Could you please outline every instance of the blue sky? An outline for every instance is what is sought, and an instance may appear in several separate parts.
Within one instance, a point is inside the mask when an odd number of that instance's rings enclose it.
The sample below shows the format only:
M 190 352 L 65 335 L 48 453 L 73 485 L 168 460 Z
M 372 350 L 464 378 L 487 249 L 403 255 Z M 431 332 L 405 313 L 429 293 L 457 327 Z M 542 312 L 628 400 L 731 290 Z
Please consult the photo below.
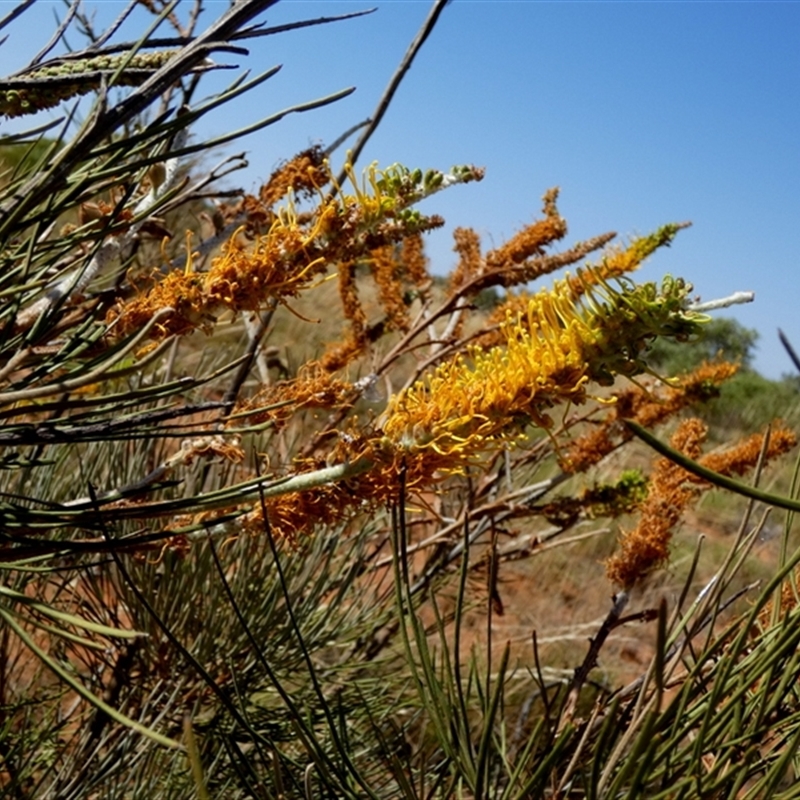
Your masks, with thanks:
M 474 226 L 487 247 L 499 244 L 539 214 L 541 194 L 550 186 L 561 186 L 560 210 L 571 226 L 567 244 L 612 229 L 623 237 L 646 233 L 666 221 L 692 220 L 694 227 L 681 233 L 671 249 L 655 255 L 639 273 L 640 279 L 659 279 L 666 271 L 690 280 L 704 300 L 753 289 L 756 303 L 725 311 L 761 333 L 755 366 L 772 378 L 793 369 L 775 336 L 779 325 L 800 350 L 796 238 L 800 225 L 800 2 L 559 2 L 455 0 L 445 10 L 359 162 L 447 168 L 458 162 L 486 166 L 486 180 L 434 196 L 422 208 L 445 216 L 447 229 L 430 235 L 427 248 L 436 272 L 445 273 L 454 265 L 450 232 L 454 226 Z M 329 143 L 352 124 L 368 116 L 431 6 L 426 0 L 375 0 L 368 2 L 286 0 L 264 14 L 269 24 L 378 6 L 370 16 L 255 41 L 250 57 L 221 57 L 255 72 L 283 63 L 282 71 L 246 98 L 207 120 L 196 135 L 217 135 L 293 104 L 356 85 L 356 93 L 331 107 L 293 116 L 244 140 L 229 151 L 249 150 L 250 168 L 236 179 L 251 191 L 282 160 L 312 143 Z M 53 11 L 62 5 L 42 0 L 10 30 L 11 36 L 0 52 L 6 72 L 23 65 L 27 54 L 48 39 Z M 98 22 L 111 17 L 123 4 L 109 0 L 98 3 Z M 209 14 L 225 10 L 228 0 L 206 2 Z M 231 74 L 219 73 L 209 85 L 221 87 Z M 3 14 L 12 5 L 0 1 Z

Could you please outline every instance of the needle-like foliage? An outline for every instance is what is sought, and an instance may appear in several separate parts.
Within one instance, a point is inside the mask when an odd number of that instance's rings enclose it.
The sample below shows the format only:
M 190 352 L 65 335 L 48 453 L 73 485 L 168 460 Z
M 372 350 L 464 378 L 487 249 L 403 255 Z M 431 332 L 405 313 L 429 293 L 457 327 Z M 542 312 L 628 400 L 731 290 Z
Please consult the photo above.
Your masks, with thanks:
M 261 17 L 271 0 L 239 0 L 204 28 L 201 3 L 133 2 L 110 29 L 99 33 L 76 1 L 48 47 L 0 87 L 0 115 L 20 119 L 44 111 L 60 116 L 0 142 L 0 796 L 17 798 L 288 798 L 789 797 L 797 776 L 799 646 L 791 517 L 762 587 L 752 580 L 753 550 L 767 533 L 767 514 L 753 524 L 751 506 L 724 547 L 689 546 L 680 524 L 715 484 L 794 512 L 798 502 L 739 482 L 795 446 L 794 432 L 780 424 L 707 453 L 705 426 L 687 414 L 718 394 L 737 366 L 717 359 L 678 376 L 657 376 L 648 358 L 653 341 L 692 342 L 708 321 L 681 277 L 637 284 L 630 274 L 687 226 L 676 222 L 620 245 L 609 232 L 554 249 L 568 235 L 555 188 L 544 193 L 542 216 L 487 253 L 474 230 L 455 229 L 457 267 L 444 281 L 430 271 L 423 236 L 444 221 L 418 204 L 440 191 L 476 191 L 485 171 L 471 164 L 442 169 L 353 164 L 445 5 L 437 1 L 353 151 L 335 166 L 337 148 L 308 147 L 281 165 L 254 195 L 218 185 L 244 163 L 238 155 L 211 166 L 211 149 L 294 113 L 332 103 L 352 90 L 302 102 L 210 142 L 191 137 L 201 117 L 241 98 L 277 72 L 235 78 L 222 94 L 202 98 L 203 74 L 246 56 L 253 40 L 331 17 L 270 29 Z M 153 19 L 143 36 L 124 41 L 124 21 L 140 5 Z M 648 469 L 638 437 L 667 455 Z M 67 32 L 86 36 L 86 48 L 60 53 Z M 677 422 L 669 446 L 654 429 Z M 568 619 L 551 593 L 580 611 Z M 0 23 L 3 28 L 31 4 L 23 2 Z

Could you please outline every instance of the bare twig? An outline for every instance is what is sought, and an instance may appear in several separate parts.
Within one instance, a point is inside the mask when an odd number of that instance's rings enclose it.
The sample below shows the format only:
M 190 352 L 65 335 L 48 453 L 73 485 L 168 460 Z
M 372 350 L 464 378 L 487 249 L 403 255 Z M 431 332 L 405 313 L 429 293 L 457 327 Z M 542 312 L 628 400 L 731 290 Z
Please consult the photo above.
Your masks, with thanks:
M 576 670 L 567 695 L 561 719 L 560 726 L 562 727 L 573 719 L 581 689 L 588 678 L 590 672 L 595 668 L 600 651 L 611 632 L 622 623 L 621 616 L 629 601 L 629 595 L 621 590 L 613 599 L 612 607 L 597 633 L 590 641 L 590 646 L 584 661 Z

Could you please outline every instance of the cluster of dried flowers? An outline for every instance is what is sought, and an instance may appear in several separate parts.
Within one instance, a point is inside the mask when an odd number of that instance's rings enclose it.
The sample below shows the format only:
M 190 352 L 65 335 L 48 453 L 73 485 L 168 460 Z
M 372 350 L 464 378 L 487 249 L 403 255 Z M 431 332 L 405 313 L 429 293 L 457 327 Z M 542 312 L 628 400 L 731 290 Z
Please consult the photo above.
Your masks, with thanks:
M 441 188 L 482 178 L 482 169 L 458 166 L 448 173 L 370 166 L 361 182 L 350 168 L 348 190 L 336 183 L 321 149 L 312 147 L 281 167 L 255 195 L 220 210 L 220 227 L 236 222 L 236 229 L 205 271 L 194 271 L 190 254 L 183 270 L 154 273 L 135 297 L 119 304 L 108 314 L 117 335 L 128 335 L 161 313 L 150 335 L 158 339 L 213 328 L 220 315 L 253 312 L 290 301 L 334 271 L 338 277 L 341 313 L 348 326 L 345 338 L 299 370 L 296 377 L 269 384 L 236 406 L 228 427 L 268 425 L 277 433 L 306 412 L 313 412 L 319 428 L 283 468 L 283 474 L 309 474 L 335 463 L 360 465 L 345 479 L 270 498 L 265 505 L 272 530 L 290 540 L 322 523 L 342 523 L 397 500 L 399 491 L 436 492 L 449 478 L 477 467 L 488 472 L 501 453 L 523 453 L 533 431 L 546 430 L 565 475 L 585 471 L 630 439 L 625 418 L 651 427 L 714 395 L 737 366 L 723 362 L 706 364 L 681 379 L 645 387 L 635 382 L 603 396 L 599 409 L 608 409 L 587 434 L 574 435 L 571 424 L 555 424 L 553 409 L 568 410 L 600 395 L 602 389 L 648 373 L 647 348 L 657 336 L 685 342 L 697 334 L 708 318 L 691 308 L 689 283 L 668 276 L 660 283 L 637 284 L 625 277 L 658 248 L 669 244 L 685 223 L 669 224 L 622 247 L 609 244 L 615 235 L 606 233 L 556 254 L 547 249 L 566 235 L 567 225 L 556 209 L 557 190 L 545 193 L 543 215 L 500 247 L 484 254 L 476 232 L 457 228 L 454 248 L 460 258 L 436 309 L 421 234 L 442 224 L 441 217 L 421 215 L 414 204 Z M 611 580 L 628 587 L 666 561 L 672 528 L 702 486 L 678 469 L 660 462 L 650 482 L 623 480 L 532 509 L 550 519 L 573 520 L 583 513 L 617 515 L 641 509 L 640 525 L 622 538 L 620 553 L 607 565 Z M 388 371 L 398 358 L 419 349 L 421 340 L 429 351 L 403 389 L 393 393 L 381 415 L 357 413 L 366 387 Z M 465 335 L 465 321 L 478 293 L 496 286 L 510 290 L 477 335 Z M 741 471 L 755 463 L 760 443 L 754 441 L 713 461 L 721 472 Z M 600 258 L 533 294 L 523 289 L 529 282 L 600 250 Z M 360 300 L 358 284 L 361 274 L 372 276 L 383 317 L 371 322 Z M 347 373 L 367 354 L 379 365 L 365 380 L 350 381 Z M 773 433 L 767 458 L 786 451 L 794 441 L 789 431 Z M 243 528 L 261 529 L 265 523 L 259 506 L 242 516 Z M 700 431 L 692 425 L 674 446 L 699 448 Z M 377 361 L 376 343 L 391 333 L 394 345 Z M 436 321 L 445 323 L 444 333 L 434 334 Z

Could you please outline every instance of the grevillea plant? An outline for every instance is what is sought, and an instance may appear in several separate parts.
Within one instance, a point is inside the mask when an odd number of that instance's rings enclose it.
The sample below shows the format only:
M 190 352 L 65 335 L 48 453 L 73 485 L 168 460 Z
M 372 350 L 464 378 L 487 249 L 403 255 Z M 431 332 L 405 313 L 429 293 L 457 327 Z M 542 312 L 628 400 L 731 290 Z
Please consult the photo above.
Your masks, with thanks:
M 195 99 L 213 53 L 247 54 L 241 43 L 285 29 L 251 24 L 270 2 L 241 1 L 199 34 L 200 3 L 182 20 L 173 4 L 143 3 L 157 23 L 133 43 L 109 44 L 118 28 L 98 36 L 76 6 L 55 41 L 75 22 L 91 39 L 85 50 L 60 56 L 41 55 L 0 90 L 0 114 L 24 116 L 94 92 L 98 99 L 81 127 L 47 125 L 4 140 L 7 168 L 0 181 L 0 619 L 0 792 L 9 797 L 627 797 L 764 796 L 796 779 L 798 610 L 787 588 L 796 562 L 786 534 L 775 578 L 739 618 L 733 605 L 746 557 L 765 524 L 742 528 L 721 560 L 685 559 L 677 601 L 657 583 L 679 545 L 684 514 L 716 483 L 796 511 L 796 502 L 746 488 L 734 479 L 792 449 L 796 436 L 781 424 L 706 454 L 706 427 L 688 412 L 716 396 L 737 365 L 716 359 L 678 376 L 656 374 L 647 358 L 655 340 L 694 341 L 709 320 L 682 277 L 637 283 L 632 276 L 645 259 L 674 240 L 686 223 L 669 224 L 620 245 L 610 232 L 554 250 L 568 235 L 555 188 L 544 193 L 542 215 L 499 247 L 485 251 L 475 230 L 455 229 L 456 266 L 446 279 L 429 269 L 423 237 L 445 221 L 417 205 L 438 191 L 479 191 L 484 169 L 466 164 L 446 170 L 353 164 L 362 140 L 335 170 L 337 148 L 310 147 L 281 165 L 255 195 L 215 188 L 219 178 L 242 165 L 237 156 L 211 168 L 196 155 L 221 142 L 188 143 L 195 121 L 275 74 L 239 80 L 215 99 Z M 546 594 L 546 558 L 556 547 L 571 554 L 563 577 L 586 593 L 587 621 L 597 618 L 596 593 L 614 595 L 582 651 L 542 652 L 534 628 L 525 631 L 526 646 L 493 651 L 493 623 L 507 611 L 502 580 L 515 562 L 530 564 L 522 607 Z M 594 681 L 600 653 L 612 653 L 615 633 L 644 621 L 641 668 L 625 687 L 614 667 Z M 637 436 L 670 455 L 644 470 Z M 406 67 L 445 6 L 437 1 L 405 63 Z M 676 425 L 669 447 L 653 437 L 654 428 Z M 301 112 L 342 97 L 345 92 L 289 109 Z M 112 103 L 108 88 L 126 88 Z

